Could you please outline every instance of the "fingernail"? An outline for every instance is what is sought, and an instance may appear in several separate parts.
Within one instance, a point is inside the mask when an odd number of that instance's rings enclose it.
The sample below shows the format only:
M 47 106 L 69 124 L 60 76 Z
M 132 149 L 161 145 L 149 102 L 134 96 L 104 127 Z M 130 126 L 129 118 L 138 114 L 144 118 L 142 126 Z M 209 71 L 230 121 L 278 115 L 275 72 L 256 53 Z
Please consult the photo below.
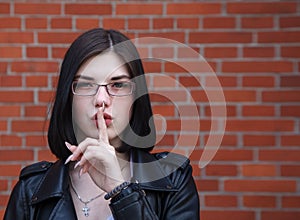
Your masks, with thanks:
M 79 172 L 79 177 L 81 177 L 83 173 L 83 168 L 81 168 Z
M 69 163 L 73 157 L 73 154 L 71 155 L 66 159 L 65 164 Z
M 70 150 L 71 144 L 70 144 L 67 142 L 65 142 L 66 147 Z
M 80 167 L 80 161 L 79 161 L 75 164 L 74 169 L 76 169 L 79 165 Z

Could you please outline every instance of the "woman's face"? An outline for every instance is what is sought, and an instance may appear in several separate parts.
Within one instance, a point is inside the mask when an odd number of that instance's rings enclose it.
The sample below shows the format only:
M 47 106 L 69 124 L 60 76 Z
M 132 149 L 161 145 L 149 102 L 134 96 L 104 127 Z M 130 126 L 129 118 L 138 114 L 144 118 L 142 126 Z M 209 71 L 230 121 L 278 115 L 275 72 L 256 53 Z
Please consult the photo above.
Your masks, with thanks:
M 129 123 L 131 116 L 131 109 L 133 102 L 133 95 L 121 96 L 111 96 L 107 91 L 105 86 L 100 86 L 95 95 L 89 96 L 82 96 L 74 94 L 73 99 L 72 113 L 74 130 L 78 143 L 79 143 L 88 137 L 98 139 L 99 135 L 96 113 L 103 104 L 105 104 L 104 114 L 105 123 L 107 127 L 107 131 L 110 144 L 116 148 L 121 145 L 120 135 Z M 104 85 L 111 83 L 113 83 L 111 89 L 115 88 L 119 89 L 123 82 L 131 82 L 129 74 L 121 58 L 113 52 L 106 52 L 88 59 L 79 69 L 75 77 L 75 81 L 79 84 L 76 87 L 79 93 L 85 93 L 93 83 Z

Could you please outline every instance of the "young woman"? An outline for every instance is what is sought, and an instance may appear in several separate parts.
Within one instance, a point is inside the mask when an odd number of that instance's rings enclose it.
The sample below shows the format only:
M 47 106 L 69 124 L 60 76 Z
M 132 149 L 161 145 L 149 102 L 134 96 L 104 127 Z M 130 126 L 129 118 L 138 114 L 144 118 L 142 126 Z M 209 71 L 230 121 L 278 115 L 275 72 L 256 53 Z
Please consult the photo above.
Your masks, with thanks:
M 51 151 L 58 159 L 55 163 L 47 162 L 39 162 L 24 168 L 21 172 L 19 180 L 12 193 L 4 216 L 4 220 L 39 219 L 53 219 L 57 220 L 76 219 L 106 220 L 111 219 L 134 219 L 138 220 L 155 219 L 199 219 L 199 203 L 197 191 L 192 175 L 192 170 L 187 158 L 176 154 L 166 153 L 150 154 L 155 142 L 155 129 L 152 116 L 152 112 L 141 60 L 135 47 L 130 40 L 118 31 L 98 28 L 88 31 L 77 38 L 72 44 L 66 54 L 62 64 L 55 100 L 52 111 L 48 133 L 48 140 Z

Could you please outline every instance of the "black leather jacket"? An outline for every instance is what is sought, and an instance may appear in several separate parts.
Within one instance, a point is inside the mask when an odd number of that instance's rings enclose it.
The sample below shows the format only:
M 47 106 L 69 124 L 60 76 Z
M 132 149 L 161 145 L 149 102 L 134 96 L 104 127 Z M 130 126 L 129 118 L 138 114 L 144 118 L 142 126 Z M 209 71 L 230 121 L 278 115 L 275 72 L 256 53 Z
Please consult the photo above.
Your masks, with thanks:
M 120 193 L 118 197 L 111 200 L 110 207 L 115 220 L 122 219 L 148 220 L 152 219 L 186 220 L 199 219 L 199 202 L 197 190 L 192 175 L 192 169 L 187 158 L 180 155 L 163 153 L 153 154 L 139 150 L 134 150 L 132 154 L 134 171 L 134 178 L 138 183 L 133 184 L 125 190 Z M 69 188 L 68 168 L 61 159 L 54 163 L 46 162 L 42 162 L 36 163 L 25 168 L 21 171 L 20 178 L 12 193 L 5 213 L 4 220 L 73 220 L 77 219 L 75 210 Z

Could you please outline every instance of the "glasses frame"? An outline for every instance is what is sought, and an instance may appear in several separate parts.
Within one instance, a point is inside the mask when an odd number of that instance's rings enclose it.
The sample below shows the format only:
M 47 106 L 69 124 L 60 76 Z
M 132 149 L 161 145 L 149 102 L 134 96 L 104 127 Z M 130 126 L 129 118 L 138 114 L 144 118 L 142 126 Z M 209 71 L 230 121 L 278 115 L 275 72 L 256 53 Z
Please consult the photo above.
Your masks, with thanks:
M 94 94 L 84 95 L 76 93 L 74 88 L 74 84 L 80 81 L 78 80 L 73 80 L 71 88 L 72 88 L 72 92 L 74 95 L 81 96 L 95 96 L 98 92 L 100 87 L 105 87 L 106 91 L 110 96 L 117 97 L 121 97 L 128 96 L 132 95 L 135 90 L 135 83 L 131 81 L 118 81 L 105 84 L 99 84 L 92 82 L 88 82 L 95 85 L 97 85 L 97 89 L 95 89 L 95 93 Z M 116 83 L 125 83 L 123 82 L 128 83 L 131 85 L 131 90 L 129 94 L 123 95 L 119 95 L 111 94 L 108 88 L 108 86 Z

